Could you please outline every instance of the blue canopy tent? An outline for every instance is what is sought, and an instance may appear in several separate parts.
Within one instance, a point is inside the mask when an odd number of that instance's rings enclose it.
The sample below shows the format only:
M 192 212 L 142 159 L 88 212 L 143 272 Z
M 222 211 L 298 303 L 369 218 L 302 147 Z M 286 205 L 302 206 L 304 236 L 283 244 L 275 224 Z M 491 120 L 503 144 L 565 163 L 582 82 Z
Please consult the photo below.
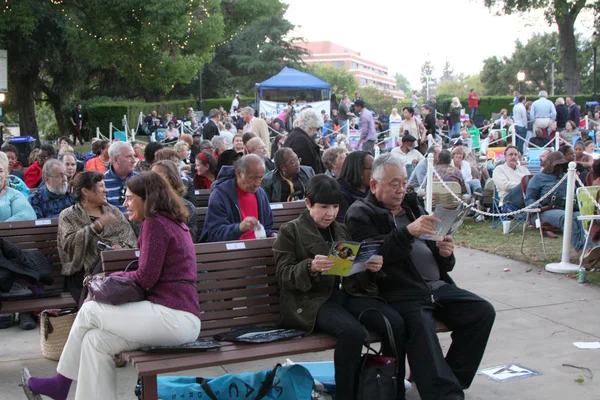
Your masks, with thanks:
M 306 101 L 328 101 L 330 97 L 330 84 L 312 75 L 285 66 L 278 74 L 256 85 L 258 100 L 282 101 L 284 97 L 286 101 L 291 97 L 299 98 L 298 94 L 303 94 L 307 97 Z

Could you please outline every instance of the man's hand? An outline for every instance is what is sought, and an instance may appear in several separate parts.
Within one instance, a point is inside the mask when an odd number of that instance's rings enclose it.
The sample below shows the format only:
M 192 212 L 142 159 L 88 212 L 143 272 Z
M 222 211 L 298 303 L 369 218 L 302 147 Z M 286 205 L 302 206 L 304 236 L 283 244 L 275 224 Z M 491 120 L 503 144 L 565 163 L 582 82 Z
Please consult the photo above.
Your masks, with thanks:
M 259 222 L 256 218 L 252 217 L 247 217 L 239 224 L 239 228 L 242 233 L 249 232 L 247 231 L 253 230 L 258 227 L 259 223 Z
M 379 255 L 374 255 L 369 258 L 365 263 L 367 269 L 375 273 L 379 271 L 382 267 L 383 263 L 383 257 Z
M 436 244 L 439 250 L 440 256 L 445 257 L 449 257 L 452 255 L 454 247 L 454 241 L 452 237 L 453 236 L 446 236 L 443 241 L 440 241 L 436 242 Z
M 428 234 L 432 235 L 436 233 L 435 228 L 434 230 L 435 223 L 441 221 L 434 216 L 430 215 L 423 215 L 413 222 L 407 226 L 408 231 L 413 237 L 417 237 L 424 234 Z

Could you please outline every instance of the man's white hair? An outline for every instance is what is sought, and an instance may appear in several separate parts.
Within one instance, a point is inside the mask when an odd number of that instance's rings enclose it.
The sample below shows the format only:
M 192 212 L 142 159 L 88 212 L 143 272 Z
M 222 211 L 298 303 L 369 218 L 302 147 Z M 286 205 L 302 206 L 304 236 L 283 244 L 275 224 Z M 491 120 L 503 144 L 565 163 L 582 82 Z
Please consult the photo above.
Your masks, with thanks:
M 117 141 L 118 142 L 113 142 L 110 146 L 108 151 L 110 159 L 111 159 L 122 154 L 122 150 L 127 147 L 133 149 L 130 143 L 129 142 Z
M 544 97 L 542 98 L 547 98 L 548 96 L 548 95 L 547 91 L 543 90 L 539 92 L 539 96 L 540 98 Z
M 389 165 L 396 166 L 401 169 L 406 173 L 406 168 L 405 164 L 402 159 L 392 153 L 384 153 L 375 159 L 372 166 L 372 177 L 375 181 L 379 182 L 384 179 L 385 173 L 385 166 Z

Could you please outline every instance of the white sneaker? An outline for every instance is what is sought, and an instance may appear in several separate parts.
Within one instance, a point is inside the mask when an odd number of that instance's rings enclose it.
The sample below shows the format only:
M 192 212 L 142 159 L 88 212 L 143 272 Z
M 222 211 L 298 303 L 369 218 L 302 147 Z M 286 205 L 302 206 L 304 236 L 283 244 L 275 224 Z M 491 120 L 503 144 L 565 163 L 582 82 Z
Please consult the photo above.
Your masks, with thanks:
M 484 222 L 485 220 L 485 219 L 484 215 L 481 214 L 476 217 L 475 222 Z

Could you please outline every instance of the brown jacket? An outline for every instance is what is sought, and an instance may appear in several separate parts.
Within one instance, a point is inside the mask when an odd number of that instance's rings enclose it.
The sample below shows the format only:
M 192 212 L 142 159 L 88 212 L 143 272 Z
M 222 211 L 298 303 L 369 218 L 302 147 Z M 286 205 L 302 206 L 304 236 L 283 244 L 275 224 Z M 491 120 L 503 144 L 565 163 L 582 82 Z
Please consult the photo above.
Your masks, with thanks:
M 335 276 L 327 275 L 310 276 L 306 264 L 317 255 L 329 255 L 330 245 L 322 237 L 307 209 L 296 219 L 282 226 L 275 242 L 273 249 L 277 271 L 277 276 L 280 287 L 280 318 L 278 323 L 283 326 L 303 330 L 309 333 L 313 331 L 318 311 L 323 303 L 329 298 L 332 293 L 335 281 Z M 378 294 L 374 273 L 366 271 L 343 279 L 343 287 L 346 292 L 352 295 L 374 296 Z M 335 222 L 331 225 L 333 238 L 336 241 L 351 240 L 351 236 L 343 224 Z
M 118 245 L 124 248 L 134 248 L 138 245 L 136 237 L 129 222 L 118 208 L 108 205 L 101 207 L 103 213 L 112 213 L 119 222 L 112 226 L 106 226 L 100 235 L 96 234 L 91 228 L 92 221 L 87 213 L 79 203 L 61 211 L 59 218 L 57 241 L 57 245 L 62 267 L 61 275 L 70 276 L 80 272 L 90 272 L 97 261 L 100 252 L 97 247 L 97 242 L 100 241 L 110 246 Z

